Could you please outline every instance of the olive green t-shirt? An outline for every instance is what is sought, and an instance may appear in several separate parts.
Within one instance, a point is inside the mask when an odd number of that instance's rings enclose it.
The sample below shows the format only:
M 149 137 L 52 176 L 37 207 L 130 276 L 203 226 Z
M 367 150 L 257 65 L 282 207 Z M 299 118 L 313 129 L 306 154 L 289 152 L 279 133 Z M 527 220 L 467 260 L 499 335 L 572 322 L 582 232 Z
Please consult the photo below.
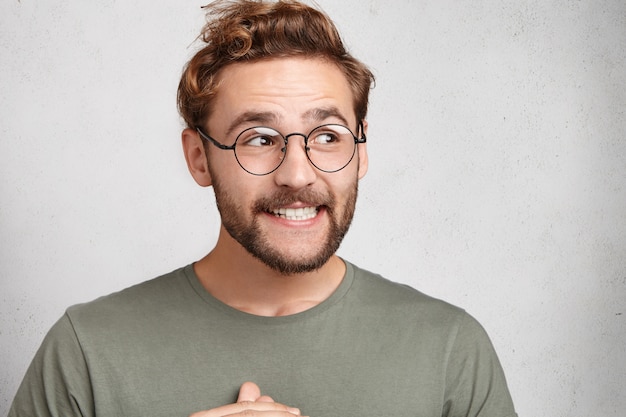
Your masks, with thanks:
M 234 402 L 241 384 L 246 381 L 256 382 L 264 393 L 279 402 L 301 409 L 303 415 L 315 417 L 390 416 L 432 417 L 449 416 L 514 417 L 515 413 L 502 370 L 488 337 L 477 321 L 460 309 L 425 295 L 407 286 L 394 283 L 346 262 L 347 270 L 342 283 L 326 301 L 304 312 L 284 317 L 261 317 L 241 312 L 218 301 L 203 288 L 190 265 L 155 279 L 82 305 L 71 307 L 49 332 L 31 364 L 14 400 L 8 417 L 58 416 L 139 417 L 176 417 Z

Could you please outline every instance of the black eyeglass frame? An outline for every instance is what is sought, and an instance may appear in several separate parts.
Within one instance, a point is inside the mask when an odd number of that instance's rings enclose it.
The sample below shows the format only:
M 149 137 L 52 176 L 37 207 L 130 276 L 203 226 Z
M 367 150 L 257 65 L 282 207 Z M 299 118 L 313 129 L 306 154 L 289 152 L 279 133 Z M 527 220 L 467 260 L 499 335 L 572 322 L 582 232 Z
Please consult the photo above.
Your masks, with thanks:
M 305 153 L 310 163 L 318 170 L 327 173 L 334 173 L 342 170 L 353 160 L 358 144 L 366 143 L 367 138 L 363 131 L 363 123 L 359 122 L 358 128 L 361 133 L 361 138 L 355 136 L 351 129 L 343 125 L 335 123 L 324 124 L 316 127 L 310 131 L 308 135 L 302 133 L 296 132 L 284 135 L 276 129 L 265 126 L 256 126 L 248 128 L 239 133 L 233 145 L 226 145 L 221 143 L 202 131 L 200 127 L 195 128 L 201 138 L 208 141 L 221 150 L 232 150 L 234 154 L 235 158 L 242 169 L 252 175 L 259 176 L 263 176 L 268 175 L 277 170 L 282 164 L 286 157 L 283 157 L 277 166 L 267 173 L 260 174 L 252 172 L 244 167 L 237 156 L 235 149 L 240 136 L 245 132 L 251 129 L 260 128 L 267 128 L 276 131 L 284 139 L 285 145 L 282 151 L 286 156 L 288 141 L 291 136 L 301 136 L 304 140 Z M 340 168 L 333 170 L 325 170 L 317 166 L 311 159 L 309 153 L 308 140 L 311 134 L 316 130 L 326 126 L 340 126 L 348 130 L 353 137 L 355 145 L 352 154 L 347 162 Z

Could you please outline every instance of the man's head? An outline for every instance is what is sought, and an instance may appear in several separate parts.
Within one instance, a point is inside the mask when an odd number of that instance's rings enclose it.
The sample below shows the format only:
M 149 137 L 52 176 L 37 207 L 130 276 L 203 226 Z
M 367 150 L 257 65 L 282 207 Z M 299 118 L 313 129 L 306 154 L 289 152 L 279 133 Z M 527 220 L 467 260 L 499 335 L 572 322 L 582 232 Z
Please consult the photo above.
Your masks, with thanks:
M 207 23 L 203 29 L 200 37 L 206 44 L 188 63 L 181 78 L 178 90 L 178 108 L 188 127 L 194 129 L 203 125 L 211 112 L 215 97 L 219 90 L 219 72 L 229 65 L 238 62 L 250 62 L 279 57 L 314 57 L 326 59 L 337 65 L 349 81 L 353 97 L 355 116 L 359 122 L 366 118 L 369 93 L 374 77 L 367 67 L 347 52 L 335 26 L 328 16 L 322 12 L 296 1 L 284 0 L 276 2 L 246 0 L 232 1 L 218 0 L 207 6 Z
M 182 133 L 185 153 L 191 173 L 201 186 L 213 185 L 224 229 L 235 250 L 241 247 L 271 268 L 284 274 L 295 274 L 314 270 L 324 265 L 335 252 L 348 229 L 354 213 L 358 181 L 368 169 L 365 140 L 367 101 L 373 77 L 366 67 L 347 54 L 332 22 L 322 13 L 296 2 L 271 3 L 245 0 L 234 3 L 214 2 L 209 13 L 210 19 L 202 34 L 207 45 L 193 57 L 184 72 L 179 89 L 179 108 L 189 127 Z

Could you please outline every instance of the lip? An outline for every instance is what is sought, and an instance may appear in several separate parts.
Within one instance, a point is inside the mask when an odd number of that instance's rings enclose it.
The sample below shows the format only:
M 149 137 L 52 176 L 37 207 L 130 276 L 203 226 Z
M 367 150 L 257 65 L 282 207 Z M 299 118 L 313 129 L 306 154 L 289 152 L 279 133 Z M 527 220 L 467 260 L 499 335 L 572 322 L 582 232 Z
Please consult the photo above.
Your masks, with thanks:
M 271 220 L 280 224 L 287 225 L 291 227 L 295 226 L 306 227 L 310 226 L 318 222 L 322 217 L 326 211 L 326 206 L 315 206 L 308 204 L 295 204 L 287 207 L 281 207 L 265 212 L 265 213 Z
M 296 222 L 306 221 L 317 217 L 320 211 L 321 206 L 317 206 L 302 204 L 294 204 L 289 206 L 276 208 L 269 211 L 269 214 L 281 219 L 289 221 L 298 221 Z

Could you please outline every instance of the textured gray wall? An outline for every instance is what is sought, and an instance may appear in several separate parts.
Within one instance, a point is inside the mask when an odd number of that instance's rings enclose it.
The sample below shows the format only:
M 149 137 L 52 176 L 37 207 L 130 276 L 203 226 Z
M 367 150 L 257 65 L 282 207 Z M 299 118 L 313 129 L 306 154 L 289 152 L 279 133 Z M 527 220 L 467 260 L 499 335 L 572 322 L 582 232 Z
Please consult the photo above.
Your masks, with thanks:
M 362 182 L 358 213 L 340 254 L 360 265 L 464 307 L 485 325 L 500 354 L 520 416 L 622 416 L 626 405 L 626 162 L 626 6 L 622 1 L 318 1 L 336 19 L 350 49 L 371 66 L 379 79 L 371 97 L 369 146 L 371 170 Z M 191 45 L 203 21 L 199 1 L 153 1 L 5 0 L 0 5 L 0 339 L 0 416 L 5 414 L 23 373 L 46 331 L 68 306 L 111 292 L 196 260 L 212 247 L 219 225 L 210 191 L 198 188 L 187 174 L 179 143 L 180 122 L 175 109 L 175 89 L 182 65 L 195 49 Z

